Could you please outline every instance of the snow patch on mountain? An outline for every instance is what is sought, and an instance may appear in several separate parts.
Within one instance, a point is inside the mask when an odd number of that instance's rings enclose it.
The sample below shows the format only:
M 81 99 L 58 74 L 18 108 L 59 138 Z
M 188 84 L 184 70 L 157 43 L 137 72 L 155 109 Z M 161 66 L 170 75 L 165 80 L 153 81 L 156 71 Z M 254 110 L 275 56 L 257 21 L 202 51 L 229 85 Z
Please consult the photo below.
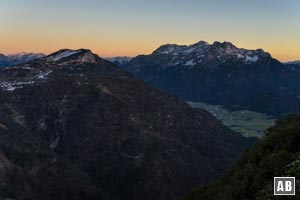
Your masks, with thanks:
M 50 70 L 51 71 L 42 72 L 39 74 L 35 76 L 35 78 L 40 79 L 46 79 L 49 74 L 53 72 Z
M 81 50 L 73 51 L 75 50 L 68 50 L 64 51 L 58 54 L 48 57 L 48 61 L 58 61 L 62 59 L 70 56 L 81 52 Z
M 256 63 L 259 59 L 260 58 L 256 55 L 252 57 L 247 55 L 246 54 L 245 62 L 248 63 Z
M 185 63 L 185 66 L 194 66 L 196 64 L 193 59 L 188 61 Z
M 237 57 L 238 59 L 242 59 L 246 57 L 245 56 L 239 53 L 237 53 Z

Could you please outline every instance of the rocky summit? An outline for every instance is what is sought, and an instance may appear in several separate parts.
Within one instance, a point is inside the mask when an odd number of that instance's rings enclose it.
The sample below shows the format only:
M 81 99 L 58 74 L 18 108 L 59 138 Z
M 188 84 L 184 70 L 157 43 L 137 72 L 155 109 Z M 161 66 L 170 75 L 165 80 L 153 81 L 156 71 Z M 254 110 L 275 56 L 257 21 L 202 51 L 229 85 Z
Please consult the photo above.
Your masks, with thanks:
M 261 49 L 253 50 L 249 50 L 237 47 L 229 42 L 215 42 L 211 44 L 202 41 L 191 45 L 183 45 L 169 44 L 161 46 L 150 55 L 140 55 L 130 61 L 123 68 L 142 79 L 151 85 L 176 95 L 188 101 L 204 102 L 218 105 L 222 105 L 233 110 L 246 109 L 277 116 L 289 112 L 295 111 L 296 100 L 300 92 L 300 75 L 299 71 L 290 69 L 275 59 L 268 53 Z
M 0 199 L 30 200 L 97 200 L 101 199 L 128 200 L 170 200 L 177 199 L 196 186 L 219 177 L 233 160 L 237 158 L 254 140 L 245 138 L 225 128 L 222 124 L 206 111 L 192 108 L 178 98 L 154 89 L 111 63 L 84 49 L 74 50 L 64 49 L 45 57 L 12 67 L 0 69 Z

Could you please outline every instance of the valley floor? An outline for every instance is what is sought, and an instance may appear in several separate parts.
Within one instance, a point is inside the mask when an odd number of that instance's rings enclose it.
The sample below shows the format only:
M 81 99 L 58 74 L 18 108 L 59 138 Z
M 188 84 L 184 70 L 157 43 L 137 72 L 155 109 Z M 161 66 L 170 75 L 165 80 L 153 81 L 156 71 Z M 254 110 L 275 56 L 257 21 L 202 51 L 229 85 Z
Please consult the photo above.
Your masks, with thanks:
M 231 111 L 219 105 L 211 105 L 206 103 L 198 102 L 188 102 L 191 106 L 201 108 L 208 111 L 224 123 L 224 125 L 235 131 L 240 133 L 247 137 L 257 137 L 261 138 L 265 130 L 273 125 L 274 125 L 276 119 L 272 116 L 248 110 Z

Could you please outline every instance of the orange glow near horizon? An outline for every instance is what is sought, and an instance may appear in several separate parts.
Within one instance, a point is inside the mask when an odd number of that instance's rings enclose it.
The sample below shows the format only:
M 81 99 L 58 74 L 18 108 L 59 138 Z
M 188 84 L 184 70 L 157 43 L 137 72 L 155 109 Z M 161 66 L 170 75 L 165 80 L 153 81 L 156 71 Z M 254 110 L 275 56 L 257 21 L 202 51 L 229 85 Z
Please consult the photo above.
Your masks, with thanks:
M 248 1 L 224 0 L 162 0 L 143 1 L 135 0 L 112 0 L 108 1 L 100 0 L 73 1 L 63 0 L 42 1 L 38 0 L 10 0 L 1 2 L 0 13 L 0 53 L 9 54 L 23 52 L 28 52 L 49 54 L 64 48 L 74 49 L 85 48 L 90 50 L 102 57 L 127 56 L 133 57 L 142 54 L 149 54 L 162 45 L 168 43 L 189 45 L 202 40 L 212 43 L 216 41 L 229 41 L 239 48 L 252 49 L 263 49 L 271 54 L 275 58 L 281 61 L 300 60 L 300 1 L 296 0 L 283 1 L 279 0 L 268 0 L 262 1 L 258 0 Z
M 160 46 L 167 43 L 186 44 L 179 42 L 163 42 L 143 43 L 139 41 L 135 43 L 130 41 L 125 42 L 113 43 L 109 43 L 109 41 L 97 42 L 89 41 L 91 42 L 81 42 L 74 43 L 67 41 L 60 40 L 54 41 L 48 41 L 40 42 L 37 44 L 33 43 L 31 40 L 22 38 L 18 39 L 14 38 L 14 41 L 10 42 L 6 40 L 7 41 L 1 41 L 1 48 L 0 53 L 5 54 L 11 54 L 23 52 L 32 53 L 40 53 L 49 54 L 65 48 L 72 49 L 78 49 L 83 48 L 92 50 L 96 54 L 97 54 L 101 57 L 108 57 L 123 56 L 134 57 L 138 55 L 146 55 L 150 54 Z M 238 42 L 238 44 L 232 43 L 239 48 L 252 49 L 256 49 L 261 48 L 265 51 L 270 53 L 272 57 L 279 60 L 283 62 L 288 61 L 296 60 L 300 60 L 300 48 L 291 49 L 279 44 L 278 47 L 274 46 L 265 46 L 257 44 L 257 45 L 252 44 L 248 46 L 243 44 L 243 42 Z M 185 43 L 188 45 L 200 41 L 200 39 L 191 43 Z M 47 47 L 45 50 L 45 45 Z M 44 43 L 49 42 L 46 44 Z

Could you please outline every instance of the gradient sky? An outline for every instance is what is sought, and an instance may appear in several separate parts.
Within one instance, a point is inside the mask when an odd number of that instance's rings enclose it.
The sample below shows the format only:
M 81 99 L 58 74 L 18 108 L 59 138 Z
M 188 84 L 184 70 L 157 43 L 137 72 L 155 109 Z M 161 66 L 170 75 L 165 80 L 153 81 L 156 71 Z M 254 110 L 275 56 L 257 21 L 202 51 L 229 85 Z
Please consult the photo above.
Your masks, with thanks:
M 204 40 L 211 43 L 215 41 L 229 41 L 239 47 L 251 49 L 262 48 L 270 53 L 276 58 L 283 61 L 292 60 L 300 60 L 300 0 L 294 0 L 183 0 L 153 0 L 149 1 L 137 0 L 1 0 L 0 5 L 0 52 L 6 54 L 24 51 L 50 53 L 62 48 L 88 48 L 103 57 L 119 56 L 134 56 L 140 54 L 148 54 L 161 45 L 166 43 L 189 44 Z

